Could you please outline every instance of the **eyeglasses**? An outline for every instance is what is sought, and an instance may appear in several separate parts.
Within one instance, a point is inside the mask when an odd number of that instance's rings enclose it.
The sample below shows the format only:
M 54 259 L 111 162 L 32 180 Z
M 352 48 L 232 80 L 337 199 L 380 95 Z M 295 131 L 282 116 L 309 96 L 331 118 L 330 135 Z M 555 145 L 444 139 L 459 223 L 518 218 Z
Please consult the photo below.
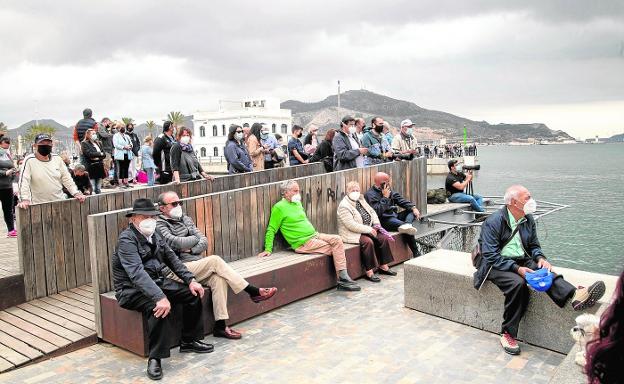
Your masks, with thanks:
M 234 132 L 237 133 L 243 133 L 243 132 L 241 129 L 240 131 L 238 130 Z
M 174 207 L 181 206 L 183 205 L 183 201 L 176 201 L 169 203 L 163 205 L 172 205 Z

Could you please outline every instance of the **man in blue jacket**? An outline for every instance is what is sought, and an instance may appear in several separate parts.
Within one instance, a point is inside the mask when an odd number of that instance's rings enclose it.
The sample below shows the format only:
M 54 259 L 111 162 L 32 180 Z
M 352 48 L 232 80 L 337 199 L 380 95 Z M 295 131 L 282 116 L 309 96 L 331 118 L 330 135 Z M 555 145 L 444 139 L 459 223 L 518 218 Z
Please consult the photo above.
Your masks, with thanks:
M 474 275 L 474 287 L 479 290 L 487 279 L 495 284 L 504 294 L 505 300 L 500 342 L 505 352 L 514 355 L 520 354 L 520 348 L 516 341 L 520 321 L 526 310 L 529 299 L 529 292 L 525 278 L 526 273 L 542 268 L 552 270 L 552 265 L 548 262 L 541 249 L 537 235 L 535 221 L 532 214 L 536 211 L 536 202 L 532 199 L 529 191 L 524 186 L 516 185 L 508 188 L 504 196 L 505 206 L 487 218 L 482 227 L 479 242 L 482 257 Z M 605 291 L 604 282 L 598 281 L 586 288 L 577 288 L 565 280 L 562 275 L 553 274 L 552 286 L 545 292 L 561 309 L 569 302 L 575 310 L 582 310 L 591 307 L 601 298 Z M 512 236 L 517 227 L 518 229 L 513 237 Z

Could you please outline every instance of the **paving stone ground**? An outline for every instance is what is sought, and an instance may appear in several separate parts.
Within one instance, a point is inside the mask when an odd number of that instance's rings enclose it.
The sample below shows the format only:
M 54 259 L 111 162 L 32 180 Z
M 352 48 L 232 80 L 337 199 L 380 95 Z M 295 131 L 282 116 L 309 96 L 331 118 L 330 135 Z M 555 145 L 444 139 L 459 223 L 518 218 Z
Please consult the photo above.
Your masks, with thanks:
M 505 354 L 501 349 L 496 335 L 408 309 L 403 306 L 403 267 L 395 267 L 400 272 L 398 277 L 383 277 L 383 282 L 377 285 L 360 279 L 363 290 L 358 293 L 328 291 L 241 323 L 235 328 L 245 333 L 241 341 L 228 341 L 207 336 L 206 340 L 215 344 L 215 352 L 206 355 L 180 354 L 174 349 L 171 358 L 163 361 L 165 376 L 163 383 L 451 383 L 547 383 L 565 356 L 535 347 L 524 345 L 522 355 L 515 357 Z M 145 359 L 104 343 L 1 375 L 0 383 L 137 383 L 150 382 L 145 376 Z

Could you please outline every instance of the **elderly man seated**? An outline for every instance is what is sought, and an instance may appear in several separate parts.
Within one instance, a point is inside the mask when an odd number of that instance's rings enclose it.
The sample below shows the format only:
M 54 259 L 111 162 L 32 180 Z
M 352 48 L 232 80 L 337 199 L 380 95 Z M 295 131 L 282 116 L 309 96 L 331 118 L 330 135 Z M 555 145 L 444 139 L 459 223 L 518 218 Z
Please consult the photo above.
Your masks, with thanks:
M 121 308 L 142 312 L 147 319 L 149 346 L 149 356 L 146 376 L 154 380 L 162 378 L 161 358 L 168 358 L 170 354 L 168 335 L 165 318 L 171 310 L 171 303 L 183 305 L 182 342 L 180 346 L 180 352 L 208 353 L 213 351 L 213 345 L 201 342 L 204 332 L 202 317 L 202 303 L 200 299 L 204 293 L 202 286 L 196 281 L 195 277 L 180 260 L 159 234 L 155 232 L 156 224 L 154 217 L 159 213 L 150 199 L 138 199 L 134 202 L 132 211 L 126 215 L 131 223 L 119 236 L 118 242 L 112 257 L 112 264 L 115 294 Z M 165 269 L 172 271 L 167 276 L 164 272 Z
M 160 194 L 158 201 L 160 213 L 156 227 L 158 231 L 168 244 L 177 254 L 188 270 L 192 272 L 199 283 L 210 287 L 212 295 L 213 311 L 216 322 L 212 336 L 230 339 L 240 339 L 243 335 L 226 325 L 225 321 L 229 318 L 227 303 L 228 285 L 237 294 L 244 290 L 248 293 L 252 301 L 257 303 L 269 299 L 277 292 L 277 288 L 258 288 L 250 284 L 228 265 L 220 256 L 214 255 L 202 257 L 207 248 L 208 243 L 205 235 L 200 232 L 190 217 L 184 214 L 182 208 L 183 203 L 175 192 L 171 191 Z M 167 277 L 176 281 L 176 277 L 170 270 Z
M 519 324 L 526 310 L 529 299 L 529 291 L 525 275 L 541 268 L 552 269 L 552 265 L 548 262 L 542 251 L 537 235 L 535 220 L 532 215 L 538 206 L 528 190 L 524 186 L 516 185 L 508 188 L 504 197 L 505 206 L 486 219 L 482 226 L 479 241 L 481 257 L 474 275 L 474 286 L 479 290 L 487 279 L 495 284 L 503 293 L 505 297 L 503 318 L 500 342 L 505 352 L 514 355 L 520 354 L 520 348 L 516 340 Z M 576 310 L 582 310 L 591 307 L 601 298 L 605 291 L 605 283 L 599 280 L 586 288 L 582 287 L 576 288 L 557 274 L 553 274 L 552 284 L 546 292 L 556 305 L 562 308 L 568 303 Z
M 383 172 L 378 172 L 374 177 L 374 185 L 366 192 L 365 198 L 368 203 L 376 212 L 383 228 L 389 231 L 397 231 L 402 234 L 404 240 L 412 252 L 413 256 L 418 256 L 417 244 L 414 236 L 418 230 L 412 226 L 413 221 L 420 218 L 420 213 L 415 204 L 401 196 L 398 192 L 392 190 L 392 181 L 390 176 Z M 403 208 L 403 212 L 398 212 L 398 208 Z
M 265 242 L 265 251 L 257 255 L 261 257 L 269 256 L 272 252 L 275 233 L 279 230 L 288 244 L 298 253 L 319 253 L 332 255 L 334 264 L 338 277 L 338 290 L 357 291 L 361 289 L 348 275 L 344 247 L 341 237 L 337 235 L 330 235 L 317 232 L 306 216 L 305 211 L 302 205 L 299 185 L 295 181 L 289 180 L 282 183 L 280 188 L 282 199 L 272 207 L 269 223 L 266 233 Z

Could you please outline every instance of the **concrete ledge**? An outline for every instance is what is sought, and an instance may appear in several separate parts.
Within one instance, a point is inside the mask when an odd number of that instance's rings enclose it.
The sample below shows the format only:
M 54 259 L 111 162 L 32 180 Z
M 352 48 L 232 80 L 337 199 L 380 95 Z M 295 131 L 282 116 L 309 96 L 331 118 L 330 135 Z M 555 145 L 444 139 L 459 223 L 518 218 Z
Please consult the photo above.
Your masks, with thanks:
M 504 298 L 498 287 L 487 281 L 479 292 L 473 288 L 473 274 L 475 270 L 472 266 L 469 253 L 444 250 L 437 250 L 423 256 L 406 262 L 404 268 L 405 306 L 409 308 L 495 333 L 499 333 L 502 320 Z M 580 314 L 568 306 L 562 309 L 555 305 L 546 294 L 540 294 L 531 290 L 529 306 L 520 326 L 518 338 L 528 343 L 565 354 L 569 352 L 574 343 L 569 333 L 575 322 L 575 317 Z M 571 284 L 587 286 L 597 280 L 603 280 L 608 290 L 601 301 L 602 305 L 610 300 L 617 280 L 616 276 L 598 274 L 563 268 L 555 268 L 556 272 L 563 275 Z M 600 302 L 587 312 L 595 313 L 600 306 Z

